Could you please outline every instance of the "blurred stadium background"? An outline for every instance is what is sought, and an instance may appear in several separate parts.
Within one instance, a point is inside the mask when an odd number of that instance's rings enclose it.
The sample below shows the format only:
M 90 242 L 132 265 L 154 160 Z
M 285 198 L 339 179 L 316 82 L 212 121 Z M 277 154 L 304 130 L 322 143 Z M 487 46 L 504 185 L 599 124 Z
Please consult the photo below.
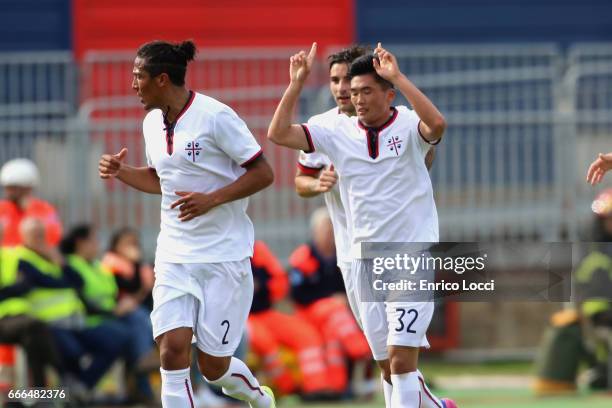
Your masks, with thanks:
M 180 40 L 193 37 L 200 50 L 195 63 L 189 68 L 187 86 L 220 99 L 235 109 L 259 139 L 276 172 L 276 184 L 251 199 L 250 210 L 258 238 L 267 242 L 283 260 L 308 237 L 308 216 L 322 201 L 301 199 L 293 191 L 296 155 L 264 141 L 268 122 L 287 81 L 287 56 L 317 40 L 321 46 L 319 68 L 303 95 L 299 116 L 303 120 L 332 106 L 327 85 L 325 55 L 351 43 L 383 44 L 398 56 L 402 69 L 439 106 L 450 124 L 444 141 L 438 149 L 432 175 L 443 241 L 575 241 L 587 236 L 591 221 L 590 201 L 609 181 L 595 190 L 584 182 L 585 171 L 597 152 L 612 151 L 612 3 L 606 0 L 417 0 L 376 2 L 361 0 L 290 2 L 278 0 L 229 1 L 186 0 L 169 1 L 0 0 L 0 165 L 14 157 L 30 157 L 40 167 L 44 182 L 36 194 L 58 206 L 65 227 L 84 220 L 95 223 L 104 239 L 119 226 L 129 225 L 140 229 L 148 256 L 152 257 L 159 223 L 159 198 L 133 192 L 119 183 L 99 181 L 96 167 L 100 154 L 128 147 L 130 163 L 143 164 L 142 109 L 130 86 L 134 50 L 149 39 Z M 425 373 L 440 380 L 442 388 L 464 385 L 465 407 L 509 406 L 609 406 L 609 399 L 532 402 L 527 391 L 529 366 L 551 313 L 563 305 L 514 303 L 486 304 L 443 305 L 444 311 L 434 329 L 438 331 L 436 351 L 445 359 L 440 372 L 434 363 Z M 478 374 L 493 378 L 498 371 L 517 381 L 478 382 Z M 482 387 L 524 390 L 491 394 Z M 492 363 L 518 361 L 508 372 Z

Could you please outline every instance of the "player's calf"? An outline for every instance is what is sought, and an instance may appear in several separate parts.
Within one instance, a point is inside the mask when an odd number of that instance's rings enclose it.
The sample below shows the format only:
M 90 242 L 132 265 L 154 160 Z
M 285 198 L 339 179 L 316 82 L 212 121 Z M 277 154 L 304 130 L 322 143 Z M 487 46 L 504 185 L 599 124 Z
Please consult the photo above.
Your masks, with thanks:
M 202 375 L 206 378 L 212 381 L 216 380 L 223 376 L 228 370 L 231 362 L 231 357 L 216 357 L 208 354 L 198 350 L 198 363 L 199 369 Z
M 384 381 L 388 382 L 390 385 L 391 381 L 391 374 L 390 363 L 389 359 L 385 359 L 387 360 L 377 360 L 376 362 L 379 367 L 381 371 L 381 377 L 382 377 Z
M 391 394 L 391 406 L 399 408 L 417 408 L 421 406 L 422 400 L 421 388 L 417 372 L 418 348 L 405 346 L 389 346 L 389 359 L 391 374 L 392 393 Z

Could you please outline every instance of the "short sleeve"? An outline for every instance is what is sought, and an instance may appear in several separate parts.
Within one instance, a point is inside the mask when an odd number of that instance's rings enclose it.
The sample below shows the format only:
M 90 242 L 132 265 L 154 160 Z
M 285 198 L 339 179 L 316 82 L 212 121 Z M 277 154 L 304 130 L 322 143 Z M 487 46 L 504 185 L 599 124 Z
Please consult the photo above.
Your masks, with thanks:
M 297 168 L 303 173 L 307 175 L 315 175 L 326 166 L 329 164 L 329 160 L 322 154 L 318 152 L 311 153 L 307 153 L 300 151 L 298 158 Z
M 218 113 L 215 117 L 214 136 L 217 146 L 222 150 L 235 162 L 243 167 L 247 166 L 262 154 L 262 149 L 242 119 L 232 110 L 228 108 Z
M 396 107 L 400 113 L 404 116 L 410 135 L 410 139 L 413 144 L 416 145 L 424 157 L 429 150 L 432 146 L 438 144 L 440 140 L 433 142 L 428 141 L 422 134 L 419 127 L 421 120 L 415 111 L 403 106 Z
M 318 152 L 307 153 L 303 151 L 300 151 L 297 167 L 303 173 L 309 175 L 316 175 L 323 168 L 331 164 L 330 160 L 322 153 Z M 307 121 L 307 126 L 319 125 L 324 127 L 329 125 L 334 122 L 338 115 L 337 108 L 331 111 L 335 112 L 332 117 L 328 112 L 313 116 Z
M 143 136 L 145 144 L 145 149 L 146 163 L 149 168 L 155 168 L 151 155 L 149 151 L 149 144 L 147 138 L 147 134 L 150 134 L 149 129 L 152 125 L 152 119 L 154 112 L 149 112 L 144 119 L 142 128 Z
M 330 157 L 334 155 L 334 131 L 330 128 L 312 124 L 303 124 L 302 126 L 307 137 L 309 146 L 311 147 L 311 151 L 307 153 L 318 152 Z

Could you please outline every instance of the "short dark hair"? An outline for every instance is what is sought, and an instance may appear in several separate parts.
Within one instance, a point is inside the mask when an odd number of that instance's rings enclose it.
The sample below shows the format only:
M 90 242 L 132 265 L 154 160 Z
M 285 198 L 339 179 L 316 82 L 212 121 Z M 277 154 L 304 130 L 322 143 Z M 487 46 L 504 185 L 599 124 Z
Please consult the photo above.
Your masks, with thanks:
M 61 241 L 59 247 L 61 253 L 67 255 L 72 254 L 76 252 L 77 244 L 81 241 L 86 240 L 90 238 L 93 231 L 92 226 L 86 224 L 82 224 L 74 227 L 69 232 Z
M 344 63 L 349 65 L 357 58 L 371 51 L 371 46 L 355 45 L 348 48 L 343 49 L 339 51 L 328 56 L 329 68 L 330 70 L 334 64 L 340 63 Z
M 140 47 L 137 52 L 137 56 L 145 60 L 144 68 L 152 77 L 156 77 L 162 73 L 166 73 L 171 81 L 174 85 L 181 86 L 185 84 L 185 77 L 187 64 L 194 59 L 196 51 L 196 47 L 193 41 L 187 40 L 177 44 L 156 40 L 145 44 Z
M 138 232 L 134 229 L 130 227 L 122 227 L 113 233 L 110 240 L 109 251 L 112 252 L 116 252 L 120 241 L 126 236 L 133 235 L 138 237 Z
M 356 76 L 369 74 L 373 75 L 375 79 L 385 90 L 388 89 L 393 88 L 393 84 L 380 76 L 376 71 L 373 63 L 373 59 L 377 58 L 375 54 L 369 53 L 354 60 L 349 67 L 348 77 L 351 79 Z

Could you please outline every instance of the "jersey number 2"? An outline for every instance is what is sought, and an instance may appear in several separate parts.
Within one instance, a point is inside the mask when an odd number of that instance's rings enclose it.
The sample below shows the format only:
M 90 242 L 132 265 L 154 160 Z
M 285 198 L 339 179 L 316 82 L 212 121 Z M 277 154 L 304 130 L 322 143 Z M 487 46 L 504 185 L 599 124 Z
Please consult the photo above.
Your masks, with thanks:
M 224 320 L 221 324 L 223 327 L 226 323 L 227 327 L 225 333 L 222 340 L 222 344 L 229 344 L 229 343 L 226 338 L 229 331 L 230 326 L 230 322 L 228 320 Z
M 410 333 L 416 333 L 416 331 L 411 329 L 412 326 L 415 322 L 418 317 L 418 313 L 417 310 L 413 309 L 405 310 L 407 309 L 397 308 L 396 310 L 400 312 L 401 312 L 401 314 L 398 319 L 399 323 L 400 323 L 400 327 L 395 329 L 397 333 L 398 332 L 402 332 L 406 326 L 405 325 L 403 319 L 407 314 L 409 315 L 414 314 L 414 316 L 410 322 L 407 326 L 407 332 Z

